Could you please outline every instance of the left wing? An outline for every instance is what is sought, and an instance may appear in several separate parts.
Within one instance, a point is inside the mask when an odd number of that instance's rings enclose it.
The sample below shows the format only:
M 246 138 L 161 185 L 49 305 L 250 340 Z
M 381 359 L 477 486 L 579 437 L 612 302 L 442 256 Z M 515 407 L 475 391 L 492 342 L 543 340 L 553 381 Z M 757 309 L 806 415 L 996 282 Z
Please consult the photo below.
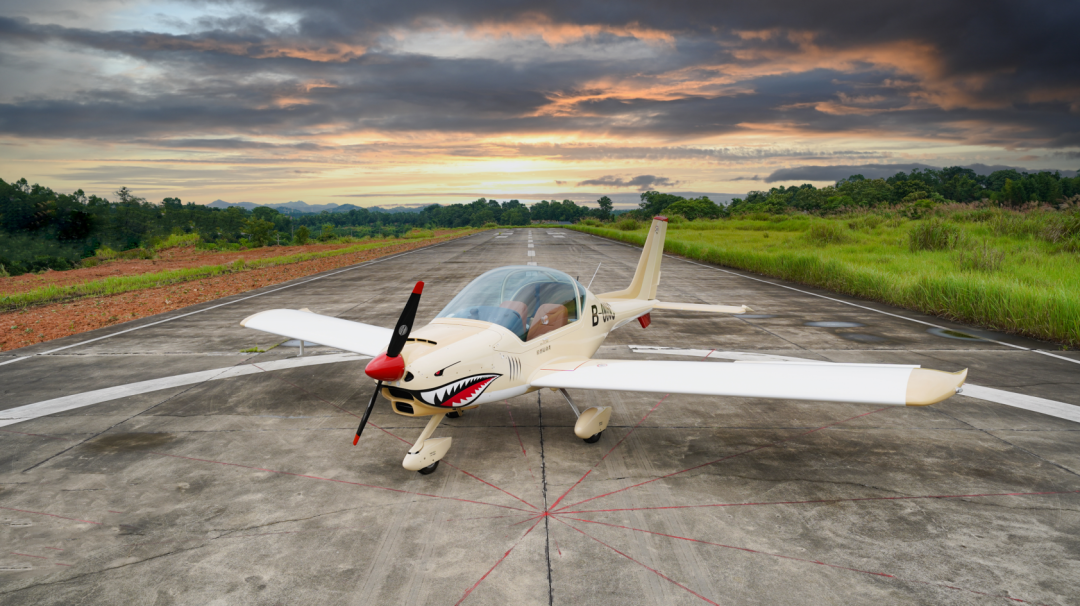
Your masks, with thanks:
M 534 374 L 530 382 L 533 387 L 565 388 L 693 394 L 897 405 L 922 406 L 937 403 L 957 393 L 966 378 L 967 370 L 951 373 L 900 365 L 772 362 L 746 362 L 724 363 L 678 361 L 579 360 L 545 366 Z
M 393 331 L 390 329 L 318 314 L 303 310 L 275 309 L 257 313 L 244 319 L 240 324 L 245 327 L 291 338 L 298 339 L 374 357 L 387 348 Z

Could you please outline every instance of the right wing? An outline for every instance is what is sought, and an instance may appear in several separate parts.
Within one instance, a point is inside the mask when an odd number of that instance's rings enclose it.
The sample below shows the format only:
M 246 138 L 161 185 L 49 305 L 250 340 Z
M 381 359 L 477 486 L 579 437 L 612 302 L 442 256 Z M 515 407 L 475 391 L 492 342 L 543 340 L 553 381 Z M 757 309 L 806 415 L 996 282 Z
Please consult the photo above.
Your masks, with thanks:
M 242 326 L 278 335 L 319 344 L 374 357 L 381 353 L 387 348 L 393 331 L 390 329 L 341 319 L 305 311 L 285 309 L 276 309 L 257 313 L 246 318 L 241 322 Z
M 769 362 L 747 362 L 725 363 L 679 361 L 635 361 L 579 359 L 544 366 L 531 377 L 531 386 L 539 387 L 691 394 L 919 406 L 937 403 L 955 394 L 966 378 L 967 370 L 951 373 L 901 365 Z

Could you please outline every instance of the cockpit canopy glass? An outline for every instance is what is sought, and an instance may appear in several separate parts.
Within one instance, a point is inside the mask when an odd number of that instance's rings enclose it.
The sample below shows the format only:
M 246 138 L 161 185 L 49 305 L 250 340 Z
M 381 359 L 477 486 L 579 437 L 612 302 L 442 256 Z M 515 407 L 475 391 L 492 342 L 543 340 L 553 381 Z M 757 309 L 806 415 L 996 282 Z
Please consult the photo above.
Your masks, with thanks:
M 584 301 L 584 288 L 565 273 L 547 268 L 528 266 L 508 266 L 486 272 L 468 285 L 438 314 L 437 318 L 462 318 L 490 322 L 504 327 L 524 341 L 531 340 L 578 320 L 580 311 L 578 295 Z

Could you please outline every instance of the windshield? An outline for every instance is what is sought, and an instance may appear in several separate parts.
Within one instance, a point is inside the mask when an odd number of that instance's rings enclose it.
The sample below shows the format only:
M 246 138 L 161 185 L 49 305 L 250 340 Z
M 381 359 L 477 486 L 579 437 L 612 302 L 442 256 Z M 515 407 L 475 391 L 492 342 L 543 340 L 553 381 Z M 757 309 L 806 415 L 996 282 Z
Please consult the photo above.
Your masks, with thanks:
M 553 269 L 528 266 L 510 266 L 489 271 L 477 278 L 467 286 L 438 314 L 437 318 L 462 318 L 490 322 L 506 328 L 524 341 L 531 340 L 577 320 L 579 316 L 578 293 L 575 281 L 569 276 Z

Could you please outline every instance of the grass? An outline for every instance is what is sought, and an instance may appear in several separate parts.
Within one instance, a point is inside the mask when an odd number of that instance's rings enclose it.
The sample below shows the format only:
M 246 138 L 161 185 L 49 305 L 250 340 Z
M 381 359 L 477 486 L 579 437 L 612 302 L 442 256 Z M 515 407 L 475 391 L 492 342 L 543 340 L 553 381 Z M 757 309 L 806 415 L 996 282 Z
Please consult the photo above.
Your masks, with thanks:
M 138 275 L 112 277 L 66 286 L 51 285 L 25 292 L 0 295 L 0 311 L 4 311 L 89 297 L 99 297 L 152 288 L 228 274 L 349 254 L 403 243 L 402 239 L 392 241 L 368 242 L 355 246 L 334 250 L 302 253 L 252 260 L 237 259 L 233 263 L 163 271 Z M 431 238 L 436 240 L 456 237 L 467 234 L 472 230 L 465 230 L 460 233 Z
M 1012 213 L 994 210 L 972 218 L 970 208 L 940 217 L 914 221 L 877 215 L 865 215 L 830 219 L 783 216 L 670 224 L 665 248 L 667 252 L 715 264 L 738 268 L 1009 332 L 1025 335 L 1080 347 L 1080 218 L 1062 213 Z M 630 231 L 576 224 L 573 229 L 639 245 L 645 242 L 645 229 Z

